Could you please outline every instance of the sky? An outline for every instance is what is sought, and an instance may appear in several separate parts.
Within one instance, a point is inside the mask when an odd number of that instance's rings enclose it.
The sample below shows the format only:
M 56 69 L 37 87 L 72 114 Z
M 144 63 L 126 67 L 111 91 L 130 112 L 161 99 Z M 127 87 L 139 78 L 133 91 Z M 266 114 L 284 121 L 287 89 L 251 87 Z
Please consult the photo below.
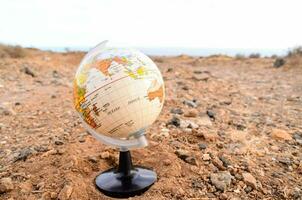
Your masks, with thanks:
M 302 28 L 301 24 L 302 16 L 302 0 L 296 0 L 165 0 L 152 0 L 148 1 L 142 0 L 77 0 L 0 0 L 0 42 L 8 44 L 18 44 L 23 46 L 42 47 L 69 47 L 94 46 L 104 40 L 109 40 L 112 46 L 151 47 L 221 48 L 259 48 L 282 49 L 302 45 Z

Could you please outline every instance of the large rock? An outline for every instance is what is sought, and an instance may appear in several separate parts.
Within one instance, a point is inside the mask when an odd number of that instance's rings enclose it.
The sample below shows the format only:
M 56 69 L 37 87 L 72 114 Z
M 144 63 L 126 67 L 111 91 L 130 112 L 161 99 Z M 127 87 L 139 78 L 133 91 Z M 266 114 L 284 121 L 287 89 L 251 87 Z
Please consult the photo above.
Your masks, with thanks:
M 58 196 L 58 200 L 68 200 L 70 197 L 72 193 L 73 189 L 73 187 L 69 185 L 65 185 L 61 191 L 60 192 Z
M 232 178 L 232 175 L 227 171 L 223 171 L 225 172 L 212 173 L 210 176 L 211 183 L 219 190 L 224 191 L 230 186 Z
M 0 193 L 5 193 L 10 191 L 14 189 L 14 186 L 11 178 L 7 177 L 8 178 L 4 178 L 0 179 Z
M 287 132 L 285 130 L 277 129 L 273 129 L 271 134 L 272 138 L 276 139 L 277 140 L 292 140 L 292 136 Z
M 250 186 L 254 189 L 258 188 L 257 187 L 257 182 L 255 178 L 254 178 L 252 174 L 248 173 L 242 173 L 243 179 L 245 183 L 249 186 Z

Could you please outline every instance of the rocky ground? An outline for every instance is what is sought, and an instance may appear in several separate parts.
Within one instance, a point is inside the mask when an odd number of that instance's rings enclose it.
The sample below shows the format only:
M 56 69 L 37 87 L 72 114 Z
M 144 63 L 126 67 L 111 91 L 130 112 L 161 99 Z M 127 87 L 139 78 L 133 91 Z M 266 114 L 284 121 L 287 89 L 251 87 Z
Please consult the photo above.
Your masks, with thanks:
M 166 99 L 163 111 L 157 121 L 148 129 L 149 147 L 132 151 L 134 162 L 154 169 L 158 175 L 158 181 L 143 195 L 131 199 L 302 199 L 302 68 L 285 66 L 273 68 L 274 58 L 234 58 L 223 56 L 214 56 L 203 58 L 197 58 L 186 56 L 177 57 L 159 57 L 153 58 L 162 72 L 166 86 Z M 22 58 L 0 58 L 0 65 L 0 199 L 22 199 L 26 200 L 37 199 L 59 199 L 63 200 L 109 199 L 94 188 L 94 178 L 100 172 L 116 165 L 118 153 L 116 149 L 109 148 L 97 141 L 85 132 L 73 107 L 72 90 L 72 80 L 83 53 L 60 53 L 44 52 L 32 49 L 26 51 L 26 56 Z

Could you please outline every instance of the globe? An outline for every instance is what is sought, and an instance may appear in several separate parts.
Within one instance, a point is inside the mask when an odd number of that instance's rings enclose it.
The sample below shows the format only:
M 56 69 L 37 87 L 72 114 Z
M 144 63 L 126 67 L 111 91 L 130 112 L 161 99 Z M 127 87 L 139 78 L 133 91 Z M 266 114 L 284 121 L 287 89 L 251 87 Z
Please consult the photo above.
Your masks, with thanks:
M 120 48 L 107 48 L 104 42 L 99 45 L 88 52 L 80 64 L 77 70 L 74 81 L 74 106 L 79 115 L 89 132 L 101 137 L 122 140 L 128 140 L 139 135 L 156 120 L 163 106 L 165 95 L 164 83 L 160 72 L 155 63 L 147 56 L 137 50 Z

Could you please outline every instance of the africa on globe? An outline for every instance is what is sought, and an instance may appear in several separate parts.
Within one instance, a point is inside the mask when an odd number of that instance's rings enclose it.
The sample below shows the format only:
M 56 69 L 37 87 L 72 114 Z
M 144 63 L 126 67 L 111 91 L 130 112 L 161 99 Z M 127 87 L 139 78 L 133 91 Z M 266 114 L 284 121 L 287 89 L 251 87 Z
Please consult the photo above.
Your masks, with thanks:
M 127 139 L 151 125 L 157 118 L 162 108 L 164 100 L 164 83 L 160 71 L 152 60 L 141 52 L 131 49 L 120 49 L 101 47 L 91 51 L 83 59 L 76 73 L 74 81 L 74 104 L 77 111 L 84 122 L 97 133 L 103 135 L 118 139 Z

